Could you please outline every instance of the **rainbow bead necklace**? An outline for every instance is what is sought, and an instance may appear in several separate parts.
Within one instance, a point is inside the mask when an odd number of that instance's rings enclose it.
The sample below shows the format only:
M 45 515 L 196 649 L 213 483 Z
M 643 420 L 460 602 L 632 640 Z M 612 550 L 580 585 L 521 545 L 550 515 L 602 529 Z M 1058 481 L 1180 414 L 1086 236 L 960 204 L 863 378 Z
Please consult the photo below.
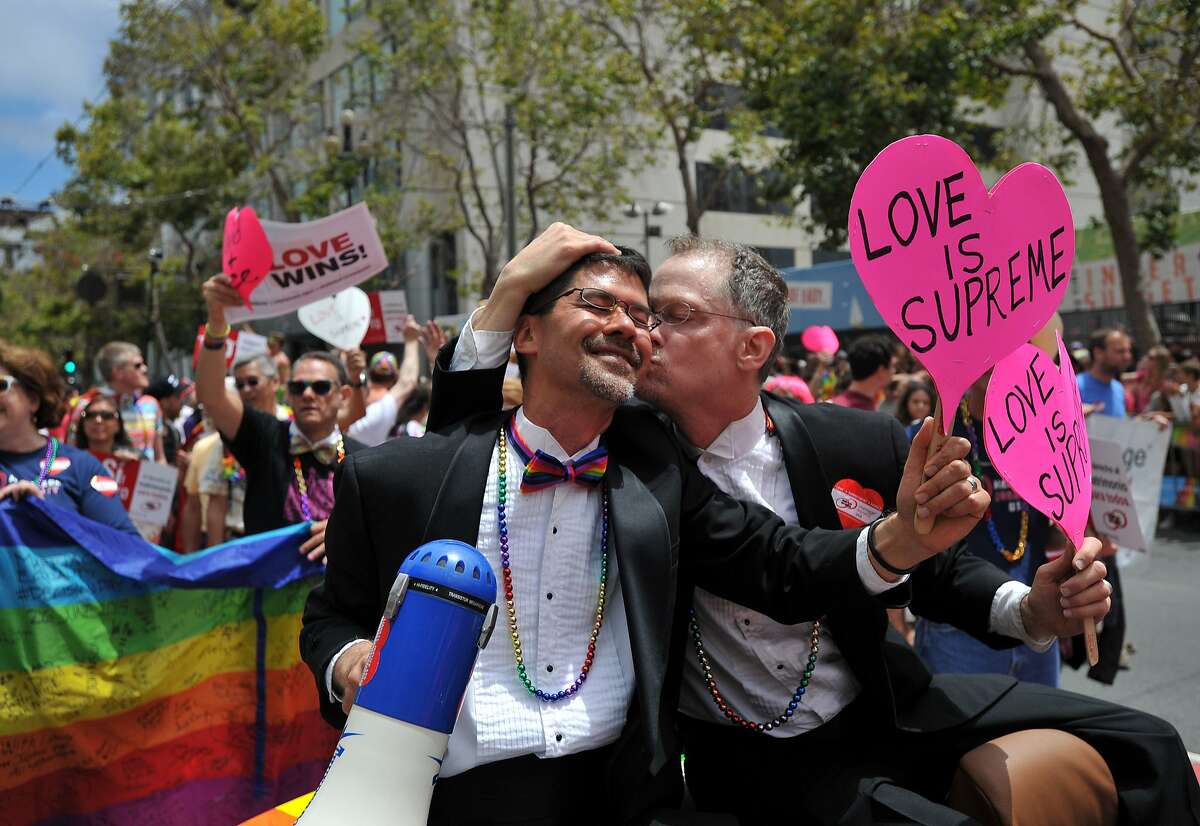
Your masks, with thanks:
M 516 616 L 513 583 L 510 565 L 509 542 L 506 514 L 506 504 L 508 492 L 507 475 L 507 436 L 503 427 L 499 430 L 498 451 L 497 520 L 500 544 L 502 575 L 504 583 L 505 602 L 516 667 L 517 676 L 528 692 L 544 702 L 556 702 L 576 694 L 585 681 L 594 661 L 597 641 L 602 626 L 605 611 L 608 547 L 609 506 L 607 489 L 602 487 L 602 500 L 601 543 L 602 552 L 598 594 L 595 618 L 589 638 L 586 655 L 579 674 L 566 689 L 555 692 L 547 692 L 537 687 L 528 675 L 522 652 L 522 646 Z

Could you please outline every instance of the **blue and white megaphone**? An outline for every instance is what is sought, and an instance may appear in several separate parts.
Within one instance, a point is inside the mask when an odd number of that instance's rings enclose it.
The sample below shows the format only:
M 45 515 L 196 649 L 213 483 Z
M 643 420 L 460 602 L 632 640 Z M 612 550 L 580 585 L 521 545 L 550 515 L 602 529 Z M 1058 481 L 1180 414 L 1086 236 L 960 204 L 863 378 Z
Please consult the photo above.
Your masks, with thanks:
M 496 583 L 491 566 L 477 549 L 459 541 L 440 540 L 421 545 L 406 558 L 392 587 L 352 709 L 324 779 L 297 823 L 306 826 L 342 826 L 350 821 L 361 826 L 425 826 L 429 805 L 445 752 L 478 653 L 488 642 L 496 621 Z

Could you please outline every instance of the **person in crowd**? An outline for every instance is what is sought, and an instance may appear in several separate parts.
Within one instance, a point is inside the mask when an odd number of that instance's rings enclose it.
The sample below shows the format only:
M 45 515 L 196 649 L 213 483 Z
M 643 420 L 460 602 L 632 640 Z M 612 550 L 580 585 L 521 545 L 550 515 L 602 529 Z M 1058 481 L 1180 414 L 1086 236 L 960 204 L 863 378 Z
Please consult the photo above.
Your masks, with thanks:
M 64 386 L 52 360 L 45 352 L 0 341 L 0 500 L 35 496 L 54 506 L 79 513 L 92 520 L 133 535 L 139 535 L 119 500 L 116 482 L 100 462 L 86 450 L 40 434 L 38 429 L 53 427 L 60 419 Z
M 371 639 L 398 563 L 427 538 L 459 539 L 478 546 L 504 580 L 506 643 L 482 650 L 434 791 L 429 823 L 622 823 L 663 794 L 678 795 L 678 751 L 670 723 L 679 658 L 671 649 L 685 631 L 674 611 L 679 576 L 695 576 L 707 586 L 791 622 L 807 618 L 882 582 L 881 592 L 905 587 L 898 576 L 872 568 L 870 549 L 897 568 L 913 565 L 966 533 L 987 497 L 963 484 L 965 446 L 952 439 L 934 461 L 948 460 L 945 474 L 917 487 L 931 429 L 918 436 L 898 515 L 867 531 L 808 531 L 718 493 L 686 458 L 664 423 L 645 407 L 623 406 L 651 353 L 650 330 L 656 319 L 645 303 L 649 269 L 640 255 L 556 223 L 506 266 L 486 307 L 474 315 L 480 330 L 503 338 L 485 393 L 495 410 L 417 439 L 399 439 L 349 458 L 342 469 L 328 532 L 329 564 L 324 581 L 311 594 L 305 610 L 300 649 L 316 680 L 326 719 L 340 727 L 367 659 Z M 514 414 L 499 413 L 499 391 L 510 340 L 515 341 L 523 375 L 524 402 Z M 943 514 L 930 537 L 918 538 L 912 526 L 915 492 L 939 494 L 932 507 Z M 573 480 L 558 485 L 522 470 L 529 455 Z M 521 818 L 505 817 L 496 804 L 520 788 Z M 461 373 L 471 394 L 472 371 Z
M 1061 547 L 1061 535 L 1045 515 L 1033 508 L 1013 491 L 992 465 L 983 443 L 983 408 L 990 370 L 971 386 L 958 408 L 953 432 L 971 441 L 970 459 L 974 475 L 982 480 L 991 497 L 991 504 L 982 521 L 966 539 L 967 548 L 973 555 L 994 565 L 1009 577 L 1027 585 L 1033 585 L 1037 574 L 1047 562 L 1046 551 L 1051 542 Z M 915 648 L 933 673 L 984 673 L 1007 674 L 1019 680 L 1055 687 L 1060 686 L 1060 658 L 1057 640 L 1007 649 L 994 649 L 950 624 L 922 618 L 916 623 Z
M 1172 362 L 1171 352 L 1164 346 L 1157 345 L 1149 349 L 1138 365 L 1137 373 L 1129 397 L 1129 411 L 1134 414 L 1140 414 L 1148 410 L 1153 395 L 1161 390 Z
M 395 356 L 387 351 L 381 351 L 373 355 L 369 361 L 367 375 L 366 414 L 348 428 L 348 435 L 368 446 L 378 445 L 385 441 L 396 424 L 399 410 L 414 391 L 419 377 L 419 352 L 422 327 L 410 315 L 403 332 L 404 341 L 403 366 L 397 363 Z
M 768 377 L 764 383 L 763 389 L 794 400 L 801 403 L 814 403 L 815 399 L 807 383 L 798 375 L 777 373 Z
M 426 431 L 431 395 L 431 388 L 428 380 L 422 380 L 402 405 L 397 416 L 395 428 L 390 436 L 394 437 L 403 435 L 409 437 L 418 438 L 424 435 Z
M 341 432 L 348 432 L 350 427 L 366 415 L 366 406 L 367 358 L 365 353 L 359 346 L 348 350 L 335 351 L 334 355 L 340 360 L 347 378 L 348 386 L 352 391 L 342 405 L 338 415 L 337 424 Z
M 270 333 L 267 340 L 268 356 L 274 367 L 272 374 L 277 377 L 279 383 L 286 384 L 290 377 L 291 362 L 284 348 L 287 339 L 282 332 L 276 331 Z
M 292 420 L 292 409 L 277 401 L 280 381 L 277 362 L 268 355 L 258 355 L 235 362 L 233 370 L 234 386 L 243 404 L 269 414 L 282 421 Z
M 896 355 L 892 343 L 884 337 L 872 335 L 857 339 L 847 350 L 852 380 L 847 388 L 831 400 L 835 404 L 856 409 L 873 411 L 877 409 L 882 393 L 892 379 L 896 365 Z
M 157 400 L 145 392 L 149 384 L 147 365 L 138 346 L 127 342 L 115 341 L 104 344 L 97 353 L 96 368 L 104 384 L 82 395 L 81 400 L 86 401 L 98 394 L 111 396 L 116 399 L 128 435 L 135 449 L 146 459 L 163 463 L 165 459 L 163 444 L 164 423 L 161 409 Z M 82 405 L 77 405 L 76 411 L 82 410 Z M 77 418 L 71 426 L 77 425 Z
M 1113 328 L 1103 328 L 1094 331 L 1089 340 L 1090 366 L 1087 371 L 1077 374 L 1078 389 L 1086 412 L 1121 418 L 1126 417 L 1125 391 L 1120 379 L 1122 373 L 1131 365 L 1133 360 L 1131 339 L 1124 331 Z
M 919 380 L 911 380 L 905 386 L 898 399 L 896 418 L 905 428 L 910 439 L 914 436 L 926 417 L 931 416 L 934 409 L 934 391 L 931 385 Z
M 176 465 L 177 455 L 184 441 L 182 423 L 194 411 L 185 401 L 192 391 L 192 381 L 170 374 L 159 379 L 149 385 L 146 392 L 159 403 L 163 420 L 163 451 L 166 464 Z
M 120 459 L 137 461 L 143 458 L 133 447 L 125 430 L 123 421 L 117 410 L 116 402 L 112 397 L 97 395 L 84 404 L 84 408 L 80 413 L 74 441 L 75 446 L 88 451 L 102 460 L 107 456 L 114 456 Z
M 1182 744 L 1171 726 L 1148 715 L 996 676 L 941 677 L 928 692 L 929 678 L 901 649 L 883 639 L 883 605 L 869 601 L 842 604 L 802 630 L 774 624 L 742 604 L 711 596 L 712 614 L 697 588 L 688 638 L 681 642 L 686 661 L 680 726 L 685 738 L 689 786 L 698 801 L 743 814 L 743 822 L 777 822 L 778 790 L 785 787 L 797 822 L 838 822 L 849 811 L 863 816 L 888 800 L 935 822 L 962 820 L 939 805 L 959 755 L 999 733 L 1044 725 L 1072 730 L 1107 756 L 1134 822 L 1187 815 L 1200 800 Z M 687 238 L 655 276 L 650 295 L 662 318 L 687 320 L 661 326 L 654 357 L 639 381 L 637 393 L 662 407 L 699 456 L 700 469 L 727 491 L 769 505 L 804 526 L 837 526 L 835 479 L 851 480 L 886 493 L 893 490 L 907 446 L 896 420 L 828 405 L 796 406 L 758 393 L 761 370 L 787 325 L 786 292 L 782 279 L 750 249 Z M 1020 640 L 1042 648 L 1078 628 L 1079 618 L 1102 616 L 1108 608 L 1098 541 L 1088 539 L 1073 565 L 1064 557 L 1039 569 L 1030 588 L 958 547 L 911 572 L 912 607 L 929 617 L 954 622 L 992 645 L 1012 647 Z M 485 367 L 492 365 L 495 332 L 474 332 L 475 316 L 459 344 Z M 436 388 L 431 423 L 441 425 L 443 398 L 462 400 L 467 392 L 460 381 L 446 397 Z M 1148 743 L 1161 776 L 1140 771 Z M 872 798 L 886 786 L 887 797 Z
M 312 535 L 300 548 L 311 560 L 324 559 L 326 519 L 333 506 L 333 471 L 344 458 L 362 446 L 354 440 L 343 436 L 337 419 L 353 393 L 342 361 L 330 352 L 314 351 L 301 355 L 292 366 L 287 388 L 287 403 L 294 412 L 294 421 L 281 421 L 271 414 L 245 404 L 239 394 L 226 392 L 224 381 L 224 346 L 230 330 L 225 318 L 225 308 L 242 305 L 242 299 L 225 275 L 211 277 L 203 286 L 208 318 L 197 367 L 196 396 L 246 475 L 244 519 L 246 534 L 260 533 L 295 523 L 310 522 Z

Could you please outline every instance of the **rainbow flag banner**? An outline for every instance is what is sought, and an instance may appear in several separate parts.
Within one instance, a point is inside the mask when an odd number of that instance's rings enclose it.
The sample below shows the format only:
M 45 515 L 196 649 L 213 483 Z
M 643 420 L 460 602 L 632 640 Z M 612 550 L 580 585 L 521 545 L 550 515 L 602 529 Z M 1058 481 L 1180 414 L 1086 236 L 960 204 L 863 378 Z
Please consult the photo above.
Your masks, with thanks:
M 178 826 L 235 824 L 317 787 L 339 735 L 319 718 L 314 680 L 299 658 L 298 635 L 303 603 L 321 569 L 297 553 L 309 531 L 302 525 L 231 542 L 183 557 L 36 500 L 0 504 L 0 801 L 0 821 L 7 825 L 146 824 Z

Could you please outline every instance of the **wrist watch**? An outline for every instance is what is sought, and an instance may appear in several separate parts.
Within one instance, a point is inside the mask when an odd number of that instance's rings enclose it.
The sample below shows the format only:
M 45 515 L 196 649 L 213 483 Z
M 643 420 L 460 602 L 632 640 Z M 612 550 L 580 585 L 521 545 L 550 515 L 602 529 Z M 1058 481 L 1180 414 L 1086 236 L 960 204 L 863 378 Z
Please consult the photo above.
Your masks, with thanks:
M 351 381 L 350 384 L 351 387 L 357 389 L 361 389 L 364 385 L 366 381 L 366 373 L 360 371 L 356 378 L 356 381 Z

